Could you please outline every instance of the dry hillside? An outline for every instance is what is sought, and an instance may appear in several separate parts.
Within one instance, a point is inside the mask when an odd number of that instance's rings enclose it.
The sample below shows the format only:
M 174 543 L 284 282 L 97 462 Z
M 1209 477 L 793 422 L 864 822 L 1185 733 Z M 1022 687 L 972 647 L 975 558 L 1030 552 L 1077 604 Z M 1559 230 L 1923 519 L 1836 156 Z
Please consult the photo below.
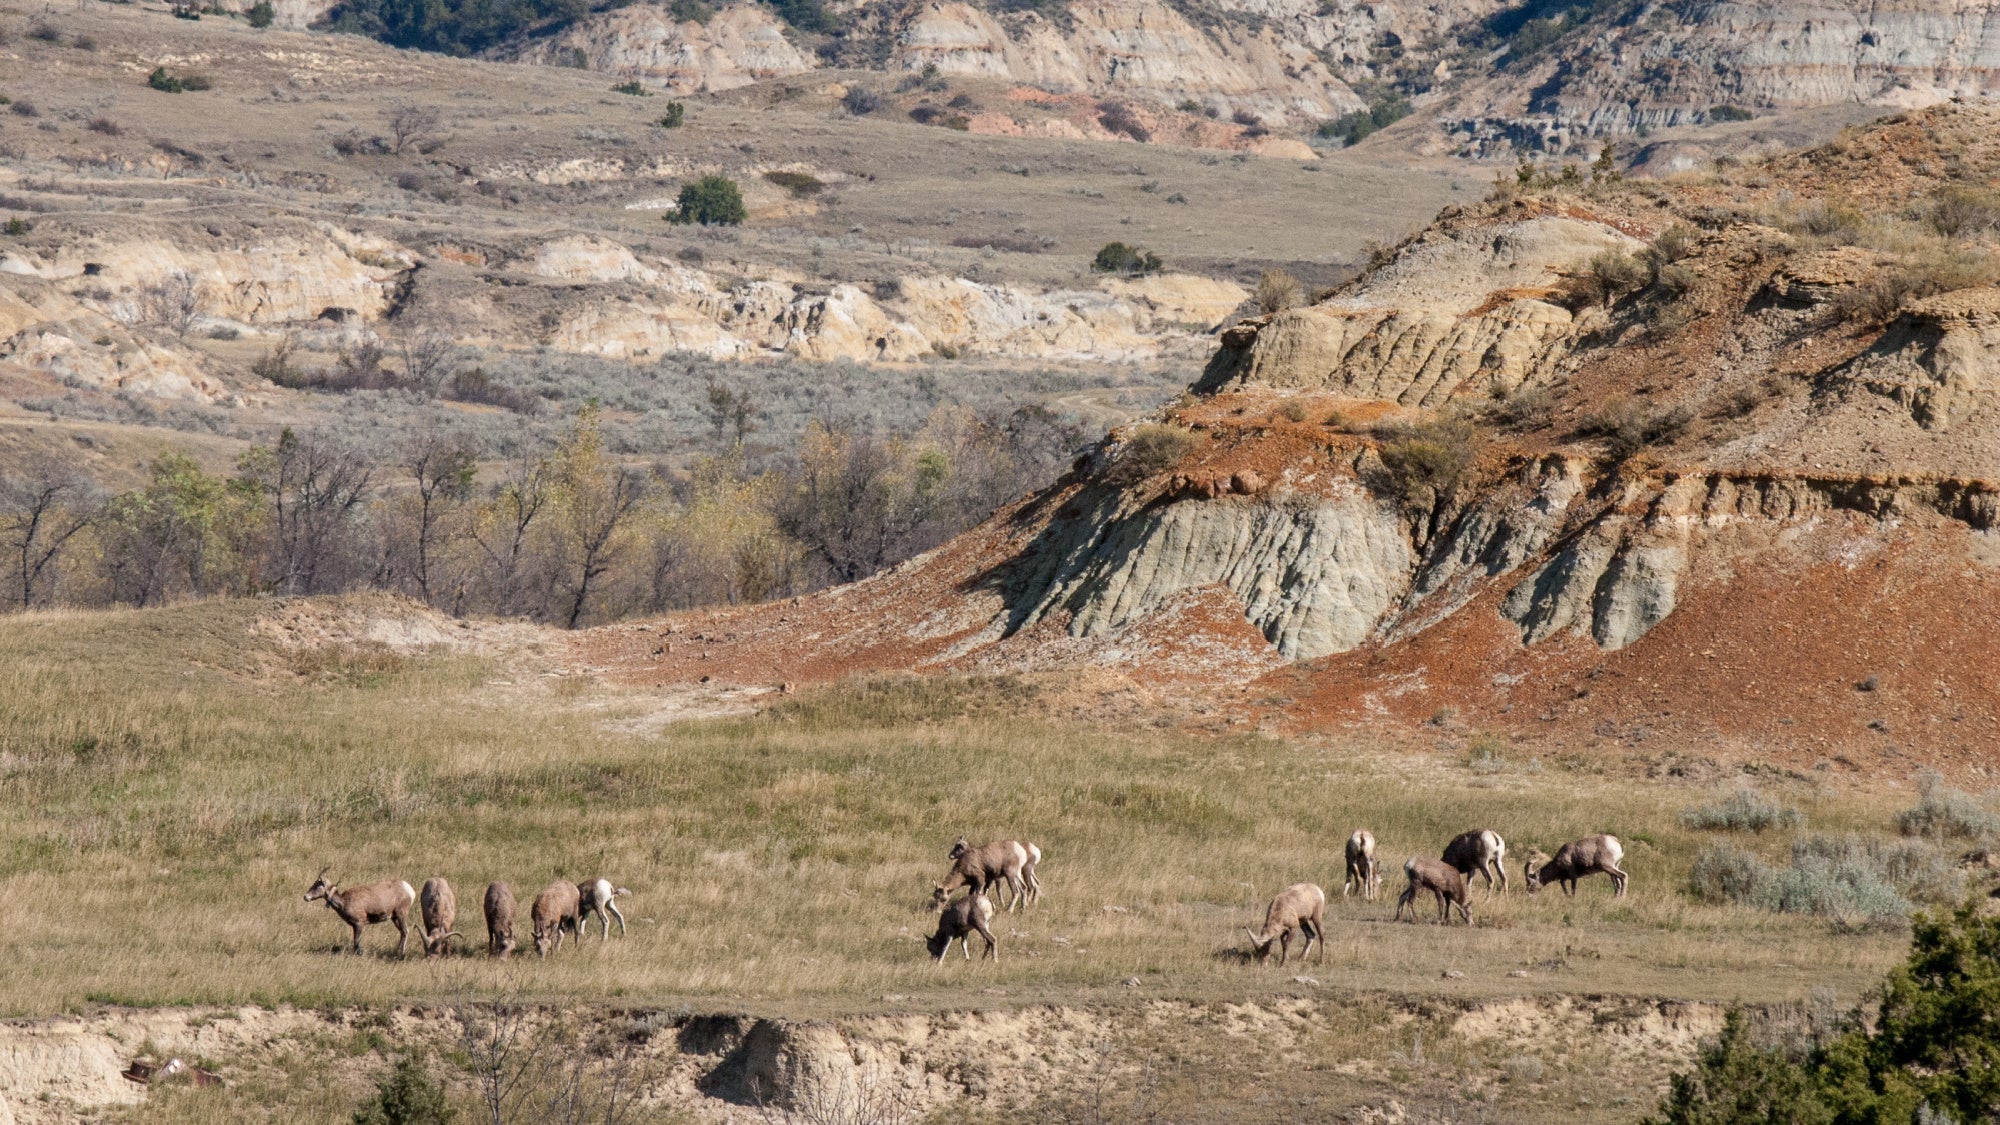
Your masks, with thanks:
M 626 628 L 588 639 L 594 661 L 636 682 L 815 680 L 863 669 L 1072 668 L 1234 725 L 1495 734 L 1554 751 L 1669 743 L 1682 757 L 1762 760 L 1794 769 L 1905 771 L 1922 762 L 1978 772 L 2000 716 L 2000 689 L 1981 605 L 1995 588 L 1997 406 L 1990 392 L 2000 301 L 1992 255 L 2000 110 L 1955 104 L 1893 118 L 1816 149 L 1684 184 L 1544 182 L 1480 205 L 1453 208 L 1330 298 L 1231 328 L 1201 382 L 1147 425 L 1120 429 L 1061 482 L 957 541 L 875 579 L 799 602 Z

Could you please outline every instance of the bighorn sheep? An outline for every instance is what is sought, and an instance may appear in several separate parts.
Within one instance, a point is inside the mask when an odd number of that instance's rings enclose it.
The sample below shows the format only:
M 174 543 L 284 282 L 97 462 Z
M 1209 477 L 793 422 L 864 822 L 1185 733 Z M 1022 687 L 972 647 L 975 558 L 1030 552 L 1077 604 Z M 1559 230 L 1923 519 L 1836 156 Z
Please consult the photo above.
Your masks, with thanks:
M 927 949 L 937 965 L 941 965 L 953 941 L 959 941 L 963 947 L 966 960 L 970 960 L 969 937 L 972 932 L 978 932 L 986 943 L 981 960 L 990 955 L 998 962 L 998 942 L 988 926 L 994 910 L 990 900 L 976 888 L 965 896 L 940 908 L 938 930 L 927 939 Z
M 516 909 L 516 900 L 510 886 L 505 882 L 490 883 L 484 895 L 484 911 L 489 939 L 489 953 L 504 960 L 516 947 L 514 932 Z
M 1273 940 L 1281 945 L 1281 967 L 1288 961 L 1291 936 L 1296 928 L 1306 939 L 1301 951 L 1302 962 L 1317 941 L 1320 948 L 1320 962 L 1324 960 L 1324 922 L 1325 895 L 1320 887 L 1311 883 L 1301 883 L 1287 887 L 1274 898 L 1267 909 L 1266 918 L 1261 932 L 1246 930 L 1250 937 L 1254 955 L 1266 965 Z
M 531 906 L 532 940 L 539 956 L 545 956 L 553 950 L 560 950 L 564 931 L 577 931 L 579 945 L 581 940 L 580 930 L 581 896 L 576 883 L 559 880 L 545 887 L 536 897 Z
M 934 886 L 933 906 L 942 909 L 952 891 L 965 886 L 975 893 L 983 894 L 993 884 L 1002 883 L 1001 904 L 1011 911 L 1021 905 L 1029 884 L 1022 872 L 1041 857 L 1040 849 L 1012 840 L 997 841 L 973 847 L 961 836 L 951 849 L 948 857 L 955 862 L 944 882 Z M 1014 893 L 1012 905 L 1008 904 L 1006 888 L 1011 888 Z
M 352 952 L 361 953 L 361 931 L 364 926 L 389 921 L 399 932 L 398 957 L 404 953 L 407 945 L 407 913 L 416 900 L 416 892 L 407 881 L 388 880 L 345 890 L 338 889 L 338 880 L 328 880 L 325 876 L 328 869 L 324 867 L 303 897 L 306 902 L 323 901 L 353 932 Z
M 1508 888 L 1508 878 L 1505 866 L 1506 845 L 1503 839 L 1490 829 L 1478 829 L 1462 833 L 1448 844 L 1442 856 L 1443 861 L 1459 871 L 1468 880 L 1476 873 L 1484 876 L 1491 892 L 1497 887 L 1499 892 L 1504 893 Z
M 1343 897 L 1358 889 L 1366 900 L 1373 901 L 1379 896 L 1380 872 L 1375 853 L 1376 842 L 1372 832 L 1362 828 L 1351 835 L 1345 846 L 1346 876 L 1343 886 Z
M 423 929 L 422 937 L 427 956 L 435 956 L 449 952 L 449 939 L 462 936 L 454 929 L 456 909 L 455 894 L 448 881 L 441 877 L 432 877 L 423 884 L 419 898 Z
M 1456 906 L 1467 925 L 1471 925 L 1468 882 L 1460 871 L 1448 863 L 1423 857 L 1410 857 L 1404 867 L 1408 882 L 1397 903 L 1395 919 L 1400 921 L 1407 908 L 1412 922 L 1416 921 L 1415 900 L 1419 890 L 1428 890 L 1435 896 L 1441 922 L 1449 926 L 1451 906 Z
M 1542 885 L 1554 882 L 1561 885 L 1567 895 L 1574 896 L 1579 878 L 1601 872 L 1611 876 L 1615 898 L 1625 895 L 1628 876 L 1619 866 L 1622 856 L 1622 845 L 1613 835 L 1599 834 L 1578 839 L 1562 846 L 1553 859 L 1538 863 L 1543 857 L 1537 851 L 1525 865 L 1525 886 L 1530 894 L 1536 893 Z
M 617 908 L 614 901 L 615 897 L 632 893 L 627 888 L 614 886 L 609 880 L 601 878 L 578 884 L 580 902 L 579 927 L 595 912 L 602 924 L 601 940 L 608 940 L 611 917 L 617 917 L 621 937 L 626 935 L 626 924 L 621 912 Z

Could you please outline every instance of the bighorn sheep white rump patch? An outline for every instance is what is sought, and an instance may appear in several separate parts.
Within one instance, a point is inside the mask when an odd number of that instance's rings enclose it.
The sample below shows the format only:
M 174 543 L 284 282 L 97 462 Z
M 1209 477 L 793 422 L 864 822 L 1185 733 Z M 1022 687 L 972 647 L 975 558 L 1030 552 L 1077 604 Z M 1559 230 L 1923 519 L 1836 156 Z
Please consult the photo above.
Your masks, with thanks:
M 322 901 L 353 930 L 352 952 L 361 953 L 361 933 L 364 926 L 388 921 L 394 925 L 400 935 L 396 953 L 401 957 L 407 946 L 407 914 L 416 901 L 416 892 L 406 880 L 388 880 L 344 890 L 338 888 L 338 881 L 325 878 L 328 868 L 324 868 L 304 896 L 305 902 Z
M 1613 835 L 1599 834 L 1581 838 L 1563 845 L 1552 859 L 1545 859 L 1538 850 L 1531 855 L 1524 868 L 1526 888 L 1531 895 L 1550 882 L 1559 883 L 1567 895 L 1574 896 L 1579 878 L 1599 872 L 1609 875 L 1613 883 L 1614 897 L 1624 896 L 1629 875 L 1619 867 L 1622 857 L 1622 845 Z
M 580 903 L 579 926 L 586 924 L 592 914 L 596 914 L 602 924 L 601 940 L 608 941 L 611 917 L 617 917 L 621 937 L 626 935 L 626 924 L 621 912 L 616 908 L 614 897 L 631 895 L 630 889 L 615 886 L 607 879 L 600 878 L 578 884 Z
M 1345 845 L 1345 879 L 1342 892 L 1344 898 L 1357 889 L 1367 901 L 1374 901 L 1380 894 L 1380 871 L 1375 852 L 1377 840 L 1368 829 L 1359 829 L 1352 834 Z
M 1262 931 L 1245 930 L 1251 938 L 1253 955 L 1266 965 L 1273 941 L 1280 944 L 1281 967 L 1288 961 L 1290 939 L 1295 929 L 1306 938 L 1301 953 L 1302 962 L 1317 942 L 1320 949 L 1319 962 L 1324 960 L 1324 921 L 1325 894 L 1321 888 L 1311 883 L 1299 883 L 1285 888 L 1270 902 Z
M 1505 866 L 1506 844 L 1497 833 L 1489 829 L 1478 829 L 1465 832 L 1454 838 L 1445 848 L 1442 859 L 1462 874 L 1468 882 L 1474 874 L 1484 875 L 1490 891 L 1498 890 L 1502 894 L 1508 889 L 1508 878 Z
M 1471 925 L 1468 883 L 1463 874 L 1449 863 L 1424 857 L 1409 857 L 1404 868 L 1408 882 L 1397 903 L 1395 919 L 1400 921 L 1407 908 L 1412 922 L 1416 921 L 1415 899 L 1420 890 L 1432 892 L 1436 900 L 1440 922 L 1449 926 L 1451 907 L 1456 906 L 1467 925 Z
M 955 863 L 944 881 L 934 886 L 933 906 L 942 909 L 952 891 L 962 887 L 970 888 L 974 893 L 984 894 L 991 885 L 1000 884 L 1002 905 L 1011 911 L 1024 905 L 1030 891 L 1039 900 L 1039 882 L 1034 878 L 1033 867 L 1043 856 L 1038 846 L 1014 840 L 1003 840 L 972 847 L 962 835 L 947 854 Z M 1006 894 L 1009 887 L 1014 891 L 1011 905 Z
M 940 909 L 938 930 L 927 939 L 927 950 L 939 966 L 955 940 L 963 946 L 966 960 L 970 960 L 969 935 L 973 932 L 980 933 L 985 943 L 982 960 L 989 955 L 998 962 L 998 942 L 988 926 L 994 911 L 993 903 L 982 893 L 975 890 Z

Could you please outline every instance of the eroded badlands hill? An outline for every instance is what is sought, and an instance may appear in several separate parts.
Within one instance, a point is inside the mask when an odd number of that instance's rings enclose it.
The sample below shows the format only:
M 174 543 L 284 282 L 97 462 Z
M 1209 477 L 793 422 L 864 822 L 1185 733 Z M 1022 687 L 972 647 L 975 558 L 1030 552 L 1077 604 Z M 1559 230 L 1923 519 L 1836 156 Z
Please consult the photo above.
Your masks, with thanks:
M 1455 209 L 1328 299 L 1231 328 L 1202 381 L 1151 424 L 1117 431 L 1063 481 L 949 545 L 880 577 L 801 602 L 627 628 L 592 639 L 599 662 L 632 679 L 779 682 L 877 670 L 1073 669 L 1102 688 L 1133 689 L 1228 722 L 1499 732 L 1553 749 L 1673 739 L 1678 750 L 1836 770 L 1920 760 L 1977 769 L 2000 716 L 1989 610 L 2000 583 L 1991 531 L 2000 514 L 1999 291 L 1992 257 L 2000 111 L 1951 105 L 1896 118 L 1818 149 L 1696 184 L 1573 184 Z

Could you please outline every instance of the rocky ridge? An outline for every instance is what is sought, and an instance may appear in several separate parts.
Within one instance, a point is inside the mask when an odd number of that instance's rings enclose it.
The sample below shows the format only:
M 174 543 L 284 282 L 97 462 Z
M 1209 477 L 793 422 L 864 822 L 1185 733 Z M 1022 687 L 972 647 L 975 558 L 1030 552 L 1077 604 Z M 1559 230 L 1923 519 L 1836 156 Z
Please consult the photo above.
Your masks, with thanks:
M 193 279 L 201 310 L 189 329 L 337 348 L 369 336 L 384 318 L 414 304 L 433 322 L 450 321 L 459 344 L 487 348 L 544 348 L 629 360 L 690 352 L 720 359 L 782 354 L 802 359 L 905 362 L 939 352 L 1003 359 L 1133 361 L 1199 353 L 1202 337 L 1248 297 L 1232 282 L 1180 275 L 1105 280 L 1093 289 L 1043 291 L 947 276 L 914 275 L 871 293 L 855 285 L 772 280 L 728 281 L 672 260 L 644 259 L 622 244 L 596 235 L 571 234 L 475 249 L 449 241 L 414 247 L 323 222 L 265 226 L 253 240 L 198 236 L 189 228 L 44 230 L 45 238 L 0 255 L 0 357 L 66 380 L 160 397 L 215 399 L 231 392 L 201 359 L 157 334 L 138 332 L 147 293 L 177 274 Z
M 705 23 L 676 17 L 663 6 L 637 5 L 586 17 L 549 36 L 499 49 L 498 57 L 599 69 L 688 91 L 720 90 L 837 67 L 996 80 L 1045 93 L 1134 99 L 1156 114 L 1147 129 L 1186 143 L 1243 148 L 1244 129 L 1199 130 L 1200 114 L 1298 127 L 1364 108 L 1393 88 L 1415 98 L 1419 113 L 1399 135 L 1424 153 L 1510 158 L 1517 149 L 1594 155 L 1597 143 L 1732 121 L 1738 111 L 1768 114 L 1844 105 L 1908 108 L 2000 92 L 2000 50 L 1990 1 L 1909 3 L 1863 12 L 1760 4 L 1543 6 L 1564 24 L 1551 46 L 1536 49 L 1488 27 L 1516 27 L 1534 13 L 1480 0 L 1428 5 L 1241 0 L 1195 9 L 1148 0 L 1104 0 L 1009 14 L 964 2 L 833 6 L 842 32 L 818 54 L 799 49 L 797 37 L 761 6 L 729 6 Z M 1046 121 L 990 108 L 1016 128 L 1046 129 Z M 1064 124 L 1088 135 L 1104 134 L 1093 113 Z M 1168 112 L 1177 105 L 1196 112 L 1190 121 Z M 972 128 L 1005 128 L 973 117 Z
M 760 664 L 789 679 L 871 666 L 929 669 L 1099 667 L 1175 690 L 1271 684 L 1270 721 L 1417 723 L 1447 705 L 1494 727 L 1583 743 L 1619 737 L 1640 692 L 1602 697 L 1570 679 L 1671 664 L 1681 685 L 1663 710 L 1730 753 L 1748 737 L 1824 760 L 1821 744 L 1879 746 L 1886 720 L 1805 736 L 1802 708 L 1838 713 L 1871 660 L 1927 668 L 1869 706 L 1914 708 L 1919 726 L 1898 728 L 1898 751 L 1947 763 L 1972 750 L 1964 725 L 1938 725 L 1924 694 L 1938 683 L 1962 719 L 2000 717 L 2000 680 L 1956 653 L 1984 643 L 1932 589 L 2000 585 L 1986 561 L 2000 501 L 1989 467 L 2000 451 L 1991 279 L 1915 301 L 1882 321 L 1850 313 L 1844 298 L 1893 267 L 1862 245 L 1821 246 L 1778 227 L 1759 201 L 1868 192 L 1878 213 L 1917 213 L 1946 179 L 1928 138 L 1967 138 L 1998 123 L 1994 110 L 1952 107 L 1911 114 L 1813 153 L 1771 161 L 1748 174 L 1757 187 L 1716 182 L 1673 190 L 1616 185 L 1452 208 L 1375 270 L 1316 305 L 1249 320 L 1228 331 L 1202 382 L 1156 421 L 1186 435 L 1183 451 L 1131 478 L 1144 428 L 1120 430 L 1067 480 L 962 540 L 786 617 L 814 621 L 823 640 L 790 657 L 773 652 L 759 610 L 723 614 L 736 641 L 636 659 L 619 643 L 599 655 L 635 678 L 663 680 Z M 1836 647 L 1819 664 L 1755 665 L 1752 678 L 1792 702 L 1743 714 L 1716 702 L 1719 683 L 1692 673 L 1684 648 L 1772 652 L 1764 637 Z M 1670 280 L 1606 296 L 1590 287 L 1606 258 L 1673 243 Z M 1414 465 L 1445 461 L 1464 449 L 1463 484 L 1412 485 Z M 1797 619 L 1806 590 L 1856 587 L 1876 589 L 1868 608 L 1840 597 Z M 1991 140 L 1958 148 L 1960 177 L 2000 166 Z M 1190 640 L 1234 655 L 1195 669 L 1181 663 Z M 1784 600 L 1742 601 L 1773 582 L 1791 591 Z M 874 623 L 865 641 L 842 630 L 857 615 Z M 1842 643 L 1867 615 L 1869 643 Z

